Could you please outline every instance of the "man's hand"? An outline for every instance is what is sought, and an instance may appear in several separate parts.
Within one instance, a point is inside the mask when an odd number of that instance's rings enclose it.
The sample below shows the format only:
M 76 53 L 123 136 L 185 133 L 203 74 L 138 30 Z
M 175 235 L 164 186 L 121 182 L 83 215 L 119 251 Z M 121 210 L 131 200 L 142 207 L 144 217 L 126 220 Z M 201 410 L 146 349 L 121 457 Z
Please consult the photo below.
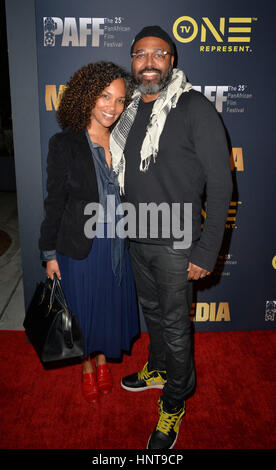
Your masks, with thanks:
M 200 267 L 189 262 L 188 270 L 187 268 L 188 274 L 187 279 L 190 280 L 197 280 L 206 277 L 206 276 L 211 274 L 210 272 Z
M 46 273 L 48 277 L 53 281 L 54 273 L 56 273 L 58 279 L 60 280 L 61 278 L 61 276 L 58 263 L 56 260 L 51 260 L 46 263 Z

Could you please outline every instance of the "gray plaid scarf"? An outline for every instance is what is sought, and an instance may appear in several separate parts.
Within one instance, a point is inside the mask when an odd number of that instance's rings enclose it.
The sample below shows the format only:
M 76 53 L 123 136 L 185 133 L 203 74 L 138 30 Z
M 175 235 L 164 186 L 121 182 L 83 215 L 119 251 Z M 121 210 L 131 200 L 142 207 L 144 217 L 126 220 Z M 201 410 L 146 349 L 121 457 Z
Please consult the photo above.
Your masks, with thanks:
M 175 107 L 180 96 L 184 92 L 188 92 L 192 87 L 191 83 L 187 82 L 185 74 L 180 69 L 173 69 L 172 77 L 168 85 L 160 94 L 154 104 L 144 140 L 140 152 L 141 156 L 140 171 L 146 171 L 149 166 L 151 158 L 156 159 L 158 151 L 160 136 L 164 127 L 167 116 L 171 109 Z M 113 130 L 110 137 L 110 149 L 112 157 L 112 164 L 114 172 L 118 175 L 118 180 L 120 188 L 120 194 L 124 194 L 124 186 L 125 164 L 124 149 L 127 137 L 130 130 L 135 119 L 140 99 L 141 99 L 141 94 L 138 90 L 133 93 L 132 101 L 121 116 L 119 121 Z

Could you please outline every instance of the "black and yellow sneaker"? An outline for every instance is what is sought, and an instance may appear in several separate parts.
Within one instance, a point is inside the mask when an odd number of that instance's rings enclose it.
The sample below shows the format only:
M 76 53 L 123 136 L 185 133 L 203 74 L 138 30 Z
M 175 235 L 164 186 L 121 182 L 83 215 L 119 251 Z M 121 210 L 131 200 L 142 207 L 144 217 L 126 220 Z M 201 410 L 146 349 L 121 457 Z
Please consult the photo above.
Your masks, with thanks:
M 183 407 L 172 412 L 165 411 L 162 398 L 160 398 L 158 403 L 159 405 L 159 419 L 157 424 L 153 432 L 150 437 L 148 442 L 147 449 L 172 449 L 176 443 L 180 427 L 181 421 L 185 413 L 185 402 Z
M 155 370 L 149 371 L 148 368 L 148 363 L 146 363 L 142 370 L 138 373 L 134 373 L 123 378 L 121 382 L 121 386 L 126 390 L 136 392 L 154 388 L 163 388 L 166 382 L 166 371 Z

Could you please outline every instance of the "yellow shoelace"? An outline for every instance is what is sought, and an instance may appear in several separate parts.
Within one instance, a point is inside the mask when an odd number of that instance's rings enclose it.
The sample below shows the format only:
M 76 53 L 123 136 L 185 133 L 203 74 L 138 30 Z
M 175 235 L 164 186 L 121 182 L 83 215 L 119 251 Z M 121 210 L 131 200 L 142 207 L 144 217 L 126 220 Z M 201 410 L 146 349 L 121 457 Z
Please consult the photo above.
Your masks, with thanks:
M 147 362 L 141 371 L 138 372 L 138 379 L 141 380 L 146 380 L 150 378 L 153 371 L 148 371 L 148 362 Z M 167 371 L 161 371 L 165 373 Z
M 146 363 L 142 370 L 139 372 L 138 373 L 138 379 L 141 380 L 147 380 L 150 376 L 150 372 L 148 370 L 148 363 Z
M 156 429 L 165 434 L 168 435 L 172 427 L 174 427 L 177 420 L 181 421 L 180 420 L 183 416 L 185 412 L 185 407 L 183 410 L 180 415 L 179 413 L 172 414 L 168 413 L 163 410 L 162 403 L 160 405 L 160 416 Z

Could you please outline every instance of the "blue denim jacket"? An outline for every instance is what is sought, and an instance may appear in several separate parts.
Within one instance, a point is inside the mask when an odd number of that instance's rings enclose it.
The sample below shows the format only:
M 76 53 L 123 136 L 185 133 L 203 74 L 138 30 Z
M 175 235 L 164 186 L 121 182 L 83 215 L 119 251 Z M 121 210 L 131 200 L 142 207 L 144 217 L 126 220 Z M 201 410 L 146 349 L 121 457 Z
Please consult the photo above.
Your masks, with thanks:
M 102 206 L 104 210 L 106 228 L 107 213 L 108 209 L 107 204 L 107 195 L 114 195 L 115 203 L 115 212 L 119 203 L 120 205 L 119 187 L 116 176 L 111 166 L 109 169 L 105 159 L 105 152 L 103 148 L 97 144 L 92 142 L 87 131 L 85 132 L 90 146 L 92 155 L 94 162 L 97 180 L 99 196 L 99 202 Z M 112 267 L 114 275 L 119 274 L 119 279 L 121 280 L 125 243 L 124 239 L 118 237 L 115 231 L 115 237 L 111 239 L 111 255 Z M 41 260 L 45 262 L 56 259 L 56 250 L 50 250 L 48 251 L 41 251 Z M 119 220 L 120 216 L 115 216 L 115 223 Z M 115 226 L 113 230 L 116 230 Z M 119 267 L 119 271 L 117 271 Z

